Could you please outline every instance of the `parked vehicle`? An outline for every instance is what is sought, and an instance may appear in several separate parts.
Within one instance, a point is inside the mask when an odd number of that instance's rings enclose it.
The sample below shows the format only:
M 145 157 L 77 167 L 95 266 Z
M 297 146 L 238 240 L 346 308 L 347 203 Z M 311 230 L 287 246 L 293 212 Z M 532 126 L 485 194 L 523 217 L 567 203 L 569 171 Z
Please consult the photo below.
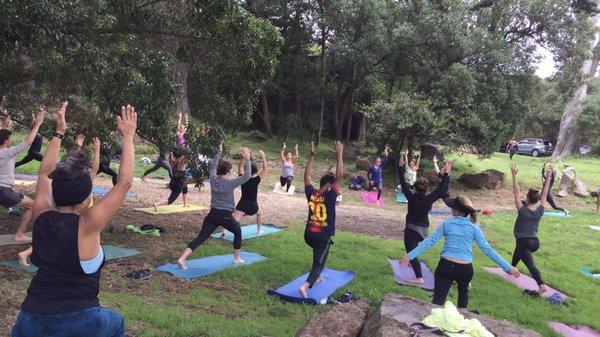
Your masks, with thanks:
M 518 154 L 530 155 L 534 157 L 545 156 L 551 156 L 554 150 L 554 145 L 550 141 L 541 139 L 531 138 L 526 138 L 518 142 L 518 148 L 516 152 Z

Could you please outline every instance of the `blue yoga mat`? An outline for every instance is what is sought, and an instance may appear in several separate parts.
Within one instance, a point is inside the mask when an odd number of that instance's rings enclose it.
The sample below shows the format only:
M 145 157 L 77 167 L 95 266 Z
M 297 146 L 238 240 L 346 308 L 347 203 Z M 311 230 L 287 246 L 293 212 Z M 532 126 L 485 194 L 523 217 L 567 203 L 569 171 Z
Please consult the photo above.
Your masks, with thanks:
M 176 264 L 172 264 L 168 263 L 155 269 L 158 272 L 166 272 L 178 277 L 188 279 L 192 279 L 212 274 L 228 268 L 232 268 L 246 265 L 265 260 L 265 257 L 257 253 L 246 252 L 242 251 L 240 254 L 245 263 L 241 264 L 233 264 L 233 256 L 232 254 L 208 257 L 200 259 L 188 260 L 187 265 L 188 269 L 182 269 Z
M 301 298 L 298 289 L 306 280 L 308 276 L 308 273 L 303 275 L 287 284 L 286 284 L 275 290 L 268 290 L 267 293 L 272 296 L 277 296 L 282 299 L 288 301 L 293 302 L 315 304 L 326 304 L 327 298 L 333 294 L 338 289 L 349 283 L 355 276 L 355 271 L 338 271 L 325 268 L 321 275 L 324 279 L 323 282 L 314 284 L 313 288 L 308 290 L 308 298 Z
M 255 238 L 282 231 L 283 230 L 274 226 L 262 224 L 261 229 L 265 232 L 259 236 L 257 233 L 257 224 L 242 226 L 242 240 Z M 223 239 L 229 241 L 233 241 L 234 237 L 232 233 L 228 231 L 226 235 Z M 221 234 L 220 232 L 213 234 L 210 236 L 217 239 L 221 239 Z
M 582 271 L 585 276 L 591 277 L 596 279 L 600 279 L 600 273 L 595 273 L 597 274 L 592 273 L 591 269 L 586 267 L 587 268 L 583 268 Z
M 133 256 L 141 253 L 137 250 L 119 247 L 111 245 L 102 245 L 104 252 L 105 256 L 105 260 L 107 261 Z M 26 267 L 21 265 L 15 260 L 3 261 L 3 265 L 10 268 L 19 269 L 32 273 L 37 273 L 38 267 L 30 263 L 30 265 Z
M 108 192 L 109 190 L 104 188 L 98 187 L 94 187 L 92 190 L 92 194 L 101 196 L 105 196 Z M 130 191 L 129 190 L 126 194 L 126 197 L 131 197 L 135 196 L 134 192 Z
M 571 215 L 564 212 L 560 212 L 561 211 L 557 212 L 544 212 L 544 216 L 557 217 L 571 217 Z
M 453 215 L 452 214 L 451 210 L 442 209 L 438 209 L 436 210 L 432 210 L 428 213 L 435 216 L 449 215 Z
M 399 203 L 406 203 L 408 202 L 405 195 L 402 193 L 397 193 L 396 196 L 396 202 Z

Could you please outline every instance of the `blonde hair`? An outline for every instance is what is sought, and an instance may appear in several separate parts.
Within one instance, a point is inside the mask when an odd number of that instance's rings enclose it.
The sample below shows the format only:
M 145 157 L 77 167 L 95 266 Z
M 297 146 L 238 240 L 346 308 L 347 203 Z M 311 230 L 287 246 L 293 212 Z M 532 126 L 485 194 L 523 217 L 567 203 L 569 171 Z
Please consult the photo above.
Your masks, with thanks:
M 470 218 L 473 223 L 477 223 L 478 222 L 478 218 L 477 211 L 474 207 L 474 206 L 471 200 L 466 197 L 462 196 L 458 196 L 457 195 L 456 200 L 462 206 L 463 210 L 464 211 L 468 214 Z

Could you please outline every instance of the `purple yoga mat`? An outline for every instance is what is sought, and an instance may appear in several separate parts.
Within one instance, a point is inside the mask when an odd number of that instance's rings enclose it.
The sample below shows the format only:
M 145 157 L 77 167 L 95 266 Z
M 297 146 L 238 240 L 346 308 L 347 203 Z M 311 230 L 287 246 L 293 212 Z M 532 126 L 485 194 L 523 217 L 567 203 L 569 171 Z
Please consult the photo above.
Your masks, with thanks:
M 548 325 L 557 332 L 566 337 L 600 337 L 600 332 L 594 330 L 584 325 L 568 325 L 563 323 L 550 321 Z
M 375 191 L 361 191 L 359 192 L 364 202 L 368 204 L 369 205 L 377 205 L 381 206 L 385 205 L 385 202 L 383 198 L 377 199 L 377 192 Z
M 35 181 L 37 180 L 37 176 L 24 174 L 15 174 L 14 177 L 16 180 L 31 181 Z
M 518 278 L 516 278 L 508 274 L 500 268 L 495 268 L 485 267 L 484 269 L 489 272 L 500 276 L 506 280 L 512 283 L 522 290 L 531 290 L 538 291 L 538 286 L 534 279 L 528 276 L 523 274 Z M 560 294 L 564 298 L 569 297 L 555 289 L 551 287 L 546 284 L 547 291 L 539 295 L 545 298 L 549 297 L 556 293 Z
M 399 260 L 388 260 L 393 270 L 394 274 L 395 281 L 400 284 L 414 286 L 429 290 L 434 290 L 434 276 L 424 262 L 420 261 L 423 276 L 424 280 L 424 284 L 418 285 L 408 282 L 414 279 L 415 275 L 413 270 L 411 266 L 404 266 L 399 264 Z

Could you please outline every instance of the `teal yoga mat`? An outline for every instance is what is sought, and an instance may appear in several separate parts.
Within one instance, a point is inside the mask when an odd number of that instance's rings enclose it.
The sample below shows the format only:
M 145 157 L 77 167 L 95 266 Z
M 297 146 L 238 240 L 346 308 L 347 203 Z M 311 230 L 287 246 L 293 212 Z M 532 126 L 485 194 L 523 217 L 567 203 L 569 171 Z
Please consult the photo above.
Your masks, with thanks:
M 399 203 L 406 203 L 408 202 L 404 194 L 402 193 L 397 193 L 396 196 L 396 202 Z
M 132 249 L 124 248 L 111 245 L 102 245 L 105 255 L 105 260 L 108 261 L 117 259 L 122 258 L 129 257 L 141 254 L 139 251 Z M 35 265 L 31 264 L 26 267 L 21 266 L 16 260 L 9 260 L 2 263 L 6 267 L 27 271 L 25 272 L 35 273 L 38 269 Z
M 243 240 L 255 238 L 264 236 L 270 234 L 277 233 L 283 230 L 272 225 L 264 224 L 260 228 L 265 232 L 261 235 L 257 234 L 257 224 L 242 226 L 242 238 Z M 233 241 L 234 237 L 232 233 L 228 231 L 226 235 L 223 239 L 229 241 Z M 216 239 L 221 239 L 221 234 L 222 233 L 218 232 L 210 236 Z
M 186 260 L 187 269 L 182 269 L 176 264 L 172 264 L 168 263 L 155 269 L 158 272 L 166 272 L 178 277 L 186 279 L 192 279 L 208 275 L 230 268 L 236 268 L 262 261 L 267 258 L 257 253 L 240 251 L 240 257 L 246 262 L 242 264 L 233 264 L 233 254 L 206 257 L 200 259 Z
M 568 214 L 564 212 L 560 212 L 560 211 L 558 212 L 544 212 L 544 216 L 555 217 L 571 217 L 571 214 Z

